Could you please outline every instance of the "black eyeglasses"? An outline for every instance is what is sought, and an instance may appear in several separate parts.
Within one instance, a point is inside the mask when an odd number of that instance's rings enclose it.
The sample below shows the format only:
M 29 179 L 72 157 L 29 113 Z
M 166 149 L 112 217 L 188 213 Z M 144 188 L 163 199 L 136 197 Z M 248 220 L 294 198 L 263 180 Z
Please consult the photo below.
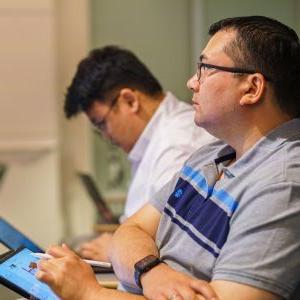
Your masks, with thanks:
M 233 73 L 238 74 L 248 74 L 261 73 L 256 71 L 247 69 L 233 67 L 217 66 L 219 65 L 207 64 L 202 62 L 198 62 L 200 63 L 197 63 L 197 78 L 200 83 L 201 76 L 205 70 L 206 69 L 212 69 L 219 70 L 225 72 Z M 267 81 L 268 80 L 269 80 L 264 74 L 263 75 Z
M 104 131 L 106 128 L 107 119 L 114 106 L 115 106 L 119 98 L 120 94 L 119 92 L 113 99 L 110 104 L 109 108 L 107 112 L 102 119 L 103 120 L 93 122 L 93 124 L 94 128 L 98 131 Z

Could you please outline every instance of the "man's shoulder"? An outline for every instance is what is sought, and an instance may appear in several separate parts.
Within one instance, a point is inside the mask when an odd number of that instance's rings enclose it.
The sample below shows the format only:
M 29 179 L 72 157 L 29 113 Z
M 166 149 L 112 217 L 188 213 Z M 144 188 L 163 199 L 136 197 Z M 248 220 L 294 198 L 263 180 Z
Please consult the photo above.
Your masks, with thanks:
M 252 170 L 250 174 L 256 182 L 262 184 L 260 185 L 265 186 L 269 183 L 288 182 L 293 182 L 300 183 L 300 138 L 298 134 L 297 136 L 287 137 L 282 136 L 276 139 L 271 136 L 261 141 L 256 148 L 249 151 L 241 161 L 244 164 L 243 169 Z
M 218 157 L 223 154 L 222 153 L 228 146 L 222 141 L 218 139 L 214 138 L 211 142 L 202 146 L 193 153 L 187 161 L 187 164 L 194 165 L 196 165 L 200 163 L 209 163 L 213 161 Z
M 294 182 L 300 184 L 300 141 L 299 137 L 290 139 L 278 147 L 274 149 L 268 153 L 265 153 L 265 156 L 260 159 L 264 159 L 261 164 L 261 168 L 266 169 L 261 173 L 270 173 L 267 177 L 271 180 Z

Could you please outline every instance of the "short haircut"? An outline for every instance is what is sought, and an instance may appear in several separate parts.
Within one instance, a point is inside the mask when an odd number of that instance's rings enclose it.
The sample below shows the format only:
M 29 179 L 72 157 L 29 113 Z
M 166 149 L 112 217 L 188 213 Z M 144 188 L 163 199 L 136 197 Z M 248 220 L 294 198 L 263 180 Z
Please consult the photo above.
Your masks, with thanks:
M 220 31 L 233 29 L 236 33 L 236 37 L 224 50 L 238 67 L 252 69 L 265 75 L 272 85 L 277 103 L 282 111 L 293 117 L 300 117 L 300 46 L 299 39 L 295 31 L 287 26 L 276 20 L 262 16 L 247 16 L 245 17 L 238 17 L 223 19 L 211 25 L 209 32 L 211 36 Z
M 131 51 L 114 46 L 108 46 L 101 48 L 92 50 L 87 57 L 82 60 L 79 64 L 75 75 L 70 86 L 69 85 L 65 99 L 64 111 L 67 118 L 77 115 L 80 112 L 88 110 L 94 101 L 104 102 L 108 102 L 106 98 L 111 94 L 122 88 L 130 88 L 138 90 L 150 96 L 154 96 L 162 92 L 162 87 L 158 81 L 149 70 Z

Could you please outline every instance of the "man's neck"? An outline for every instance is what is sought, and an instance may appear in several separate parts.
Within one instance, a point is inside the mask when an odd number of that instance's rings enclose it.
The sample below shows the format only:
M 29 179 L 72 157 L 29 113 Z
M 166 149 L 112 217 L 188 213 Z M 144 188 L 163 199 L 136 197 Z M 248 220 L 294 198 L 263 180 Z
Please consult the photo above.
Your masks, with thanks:
M 282 116 L 273 119 L 268 117 L 268 123 L 263 118 L 260 122 L 257 120 L 251 124 L 239 124 L 235 126 L 236 130 L 229 131 L 230 134 L 223 138 L 222 139 L 233 148 L 236 150 L 236 161 L 262 138 L 266 136 L 273 130 L 292 118 L 284 114 L 280 115 Z
M 134 132 L 132 132 L 132 136 L 136 137 L 132 140 L 132 147 L 127 151 L 125 152 L 129 153 L 132 149 L 132 148 L 135 144 L 148 124 L 158 108 L 165 97 L 165 96 L 164 92 L 160 93 L 156 96 L 149 96 L 143 93 L 140 93 L 140 108 L 136 117 L 135 120 Z
M 156 111 L 159 107 L 162 101 L 165 97 L 165 93 L 162 92 L 155 96 L 148 96 L 144 94 L 143 96 L 142 103 L 142 108 L 140 117 L 145 121 L 145 127 L 147 124 L 155 113 Z

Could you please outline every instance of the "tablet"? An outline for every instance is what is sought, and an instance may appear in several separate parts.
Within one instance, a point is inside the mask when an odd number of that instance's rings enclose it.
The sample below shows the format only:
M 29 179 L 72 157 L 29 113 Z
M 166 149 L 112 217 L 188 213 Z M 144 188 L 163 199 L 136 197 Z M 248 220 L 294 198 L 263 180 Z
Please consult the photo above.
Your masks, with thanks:
M 45 284 L 39 281 L 35 276 L 37 269 L 37 263 L 39 259 L 31 255 L 32 251 L 26 248 L 20 248 L 5 256 L 0 260 L 0 283 L 24 297 L 28 299 L 45 300 L 57 300 L 59 299 L 49 287 Z
M 0 245 L 2 244 L 9 249 L 15 250 L 21 247 L 24 247 L 34 252 L 42 253 L 45 252 L 43 249 L 34 242 L 9 223 L 5 219 L 0 216 Z M 111 268 L 95 266 L 92 266 L 94 273 L 112 273 L 113 269 Z

